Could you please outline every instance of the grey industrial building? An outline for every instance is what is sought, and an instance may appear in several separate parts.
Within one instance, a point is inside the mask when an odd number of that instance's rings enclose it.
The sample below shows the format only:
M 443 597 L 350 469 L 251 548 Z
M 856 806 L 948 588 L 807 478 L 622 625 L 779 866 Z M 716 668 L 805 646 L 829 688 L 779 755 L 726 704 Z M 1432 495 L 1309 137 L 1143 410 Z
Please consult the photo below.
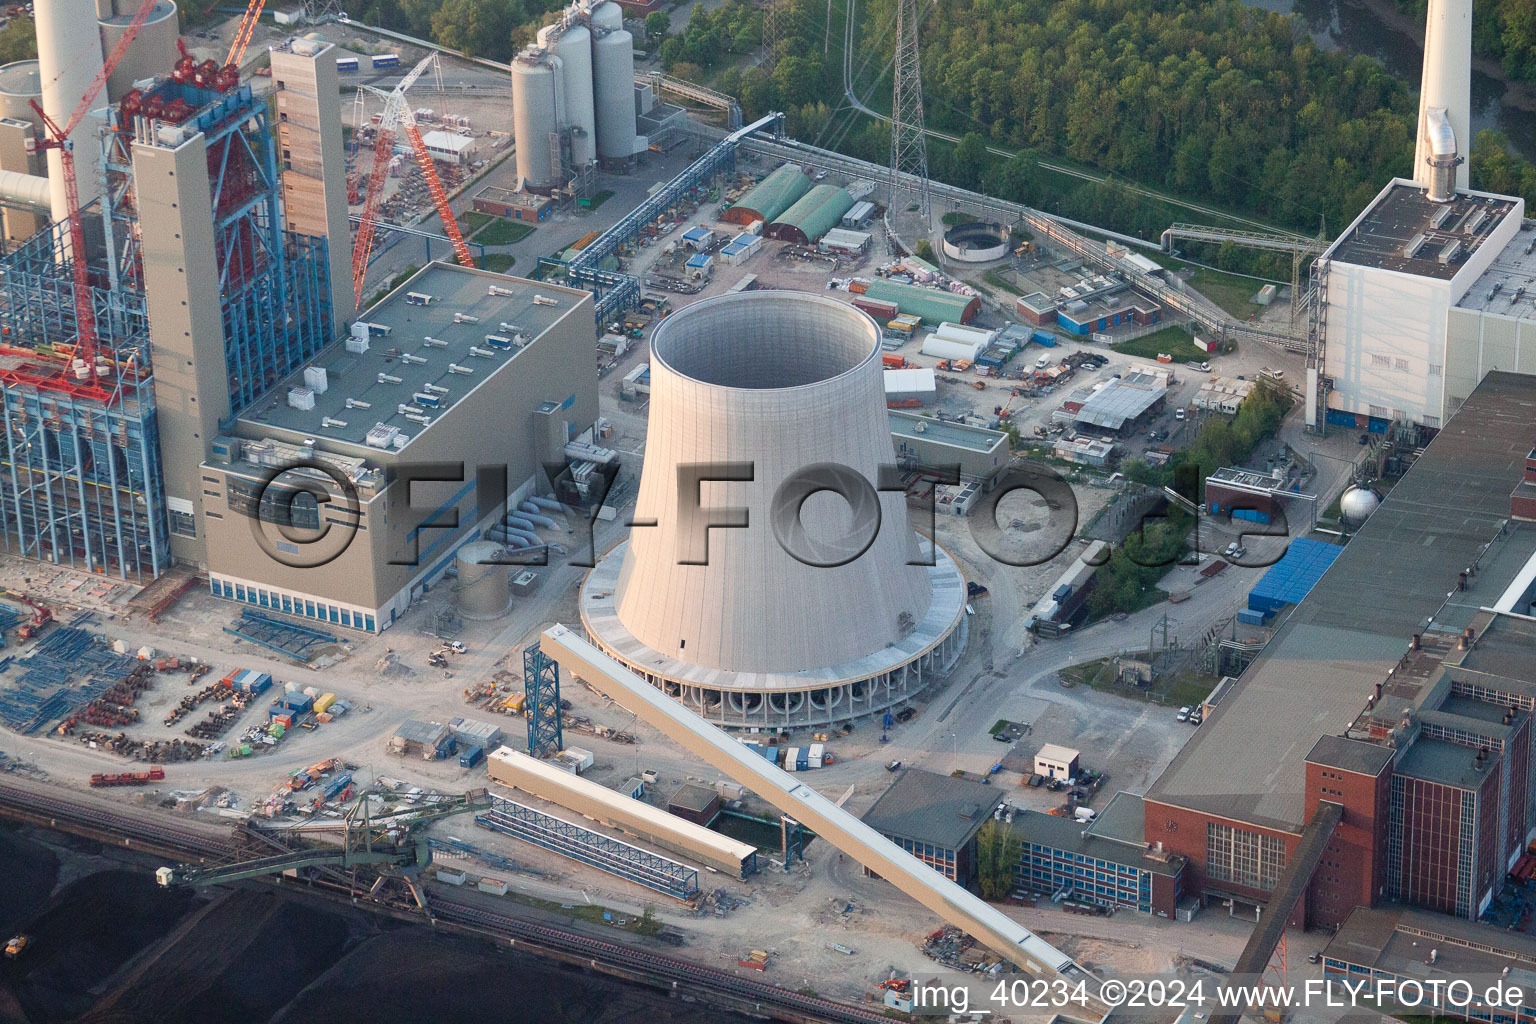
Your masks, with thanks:
M 863 822 L 951 880 L 967 885 L 977 873 L 976 837 L 1004 798 L 998 789 L 973 780 L 911 769 L 903 771 L 862 818 Z
M 453 561 L 454 552 L 530 494 L 549 492 L 543 466 L 564 464 L 564 445 L 591 426 L 597 415 L 596 369 L 591 356 L 593 298 L 586 292 L 434 262 L 403 283 L 359 319 L 373 326 L 373 337 L 335 342 L 217 437 L 200 473 L 210 586 L 215 594 L 270 609 L 370 631 L 385 630 Z M 410 483 L 403 468 L 462 463 L 462 481 Z M 504 467 L 505 489 L 481 494 L 476 469 Z M 278 530 L 286 509 L 292 529 L 314 532 L 313 544 L 293 544 Z M 322 470 L 276 474 L 284 464 L 301 459 L 324 463 L 336 477 Z M 331 496 L 323 506 L 299 492 L 317 485 Z M 351 515 L 341 477 L 355 490 L 356 516 Z M 307 567 L 335 545 L 342 550 L 323 566 Z M 416 295 L 431 297 L 426 306 L 409 301 Z

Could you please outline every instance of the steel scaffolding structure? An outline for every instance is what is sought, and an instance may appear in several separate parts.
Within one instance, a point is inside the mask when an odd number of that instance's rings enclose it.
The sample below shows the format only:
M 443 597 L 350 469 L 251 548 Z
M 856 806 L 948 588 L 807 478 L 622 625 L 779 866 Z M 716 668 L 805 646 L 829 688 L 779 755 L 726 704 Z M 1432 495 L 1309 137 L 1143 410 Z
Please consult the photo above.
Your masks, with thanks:
M 104 157 L 110 215 L 105 220 L 110 244 L 116 249 L 125 287 L 141 289 L 131 153 L 135 140 L 154 141 L 153 126 L 160 122 L 134 113 L 155 102 L 164 110 L 179 105 L 190 113 L 175 122 L 182 135 L 204 134 L 214 215 L 215 253 L 218 267 L 231 409 L 237 414 L 313 356 L 331 340 L 331 304 L 327 240 L 286 231 L 282 228 L 280 170 L 266 102 L 255 97 L 248 84 L 224 94 L 166 80 L 112 112 Z
M 525 700 L 528 707 L 529 722 L 527 731 L 529 754 L 541 758 L 559 752 L 563 747 L 562 718 L 560 703 L 558 664 L 544 655 L 536 642 L 524 651 Z
M 149 353 L 147 316 L 142 292 L 111 287 L 119 269 L 105 260 L 99 232 L 87 232 L 88 274 L 99 351 L 111 367 L 106 376 L 72 374 L 65 362 L 77 335 L 72 258 L 65 225 L 56 222 L 0 260 L 0 384 L 0 427 L 0 547 L 9 552 L 137 582 L 147 582 L 169 567 L 170 551 Z M 82 212 L 88 228 L 99 224 L 99 205 L 90 203 Z
M 926 136 L 920 67 L 918 30 L 919 22 L 916 0 L 897 0 L 890 172 L 890 204 L 893 211 L 899 208 L 909 183 L 913 183 L 917 211 L 925 221 L 930 216 L 931 198 L 926 147 Z
M 510 800 L 493 797 L 491 809 L 475 815 L 475 822 L 482 827 L 518 838 L 683 901 L 691 900 L 699 891 L 697 870 L 663 856 L 634 846 L 588 828 Z

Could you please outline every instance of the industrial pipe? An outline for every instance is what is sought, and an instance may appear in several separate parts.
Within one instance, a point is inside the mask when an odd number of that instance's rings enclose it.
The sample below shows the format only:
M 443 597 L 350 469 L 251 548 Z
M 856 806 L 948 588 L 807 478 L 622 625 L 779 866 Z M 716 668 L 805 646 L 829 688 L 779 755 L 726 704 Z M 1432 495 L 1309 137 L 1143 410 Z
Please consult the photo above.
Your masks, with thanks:
M 534 523 L 549 528 L 555 528 L 556 524 L 553 520 L 539 513 L 539 508 L 531 502 L 525 501 L 519 507 L 519 512 Z
M 0 199 L 25 206 L 43 212 L 51 211 L 51 183 L 47 177 L 12 171 L 0 171 Z
M 536 528 L 535 524 L 528 519 L 517 515 L 508 514 L 504 521 L 506 525 L 524 530 L 530 532 L 535 532 Z
M 557 512 L 565 512 L 564 506 L 558 501 L 553 499 L 536 496 L 530 496 L 525 504 L 530 502 L 541 509 Z
M 513 529 L 509 529 L 507 532 L 509 538 L 514 538 L 523 540 L 530 546 L 541 546 L 543 543 L 536 535 Z

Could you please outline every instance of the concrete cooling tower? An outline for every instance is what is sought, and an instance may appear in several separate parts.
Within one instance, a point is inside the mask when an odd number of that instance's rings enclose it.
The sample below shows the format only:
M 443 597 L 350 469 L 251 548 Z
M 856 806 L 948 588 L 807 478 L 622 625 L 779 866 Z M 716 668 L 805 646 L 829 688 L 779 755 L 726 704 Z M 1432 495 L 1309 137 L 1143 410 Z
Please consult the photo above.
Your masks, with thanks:
M 630 538 L 607 553 L 583 582 L 582 619 L 593 642 L 712 722 L 735 727 L 780 727 L 831 724 L 876 714 L 912 698 L 948 671 L 964 645 L 965 582 L 953 561 L 940 549 L 925 567 L 901 490 L 878 491 L 882 467 L 897 463 L 885 408 L 879 327 L 866 314 L 828 297 L 796 292 L 758 291 L 707 298 L 662 321 L 651 340 L 651 422 Z M 730 481 L 689 482 L 700 464 Z M 745 519 L 743 529 L 717 525 Z

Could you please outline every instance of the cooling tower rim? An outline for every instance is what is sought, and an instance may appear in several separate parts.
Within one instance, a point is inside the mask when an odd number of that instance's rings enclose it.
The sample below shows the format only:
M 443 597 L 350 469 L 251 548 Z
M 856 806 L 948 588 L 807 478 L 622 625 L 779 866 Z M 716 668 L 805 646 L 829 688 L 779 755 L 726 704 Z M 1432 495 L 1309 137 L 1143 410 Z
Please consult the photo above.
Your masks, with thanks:
M 870 365 L 879 361 L 883 353 L 881 329 L 872 316 L 853 306 L 821 294 L 783 289 L 764 289 L 713 296 L 684 306 L 661 321 L 653 331 L 650 344 L 650 358 L 654 368 L 658 366 L 693 386 L 726 392 L 769 395 L 802 392 L 829 387 L 868 371 Z M 707 380 L 684 369 L 668 356 L 667 347 L 669 340 L 692 321 L 722 306 L 739 308 L 752 315 L 748 307 L 756 306 L 761 316 L 771 316 L 773 308 L 782 308 L 789 304 L 826 310 L 829 326 L 839 321 L 867 334 L 869 348 L 847 368 L 810 382 L 777 388 L 744 387 Z
M 702 686 L 726 692 L 748 692 L 762 695 L 797 692 L 874 679 L 918 660 L 944 642 L 961 624 L 968 598 L 965 578 L 954 558 L 943 548 L 934 544 L 934 565 L 925 567 L 932 597 L 927 611 L 906 635 L 859 658 L 837 664 L 787 672 L 738 671 L 698 665 L 667 656 L 638 640 L 619 618 L 616 605 L 617 584 L 629 541 L 623 539 L 608 550 L 585 576 L 579 588 L 578 607 L 584 629 L 599 647 L 642 674 L 685 685 Z

